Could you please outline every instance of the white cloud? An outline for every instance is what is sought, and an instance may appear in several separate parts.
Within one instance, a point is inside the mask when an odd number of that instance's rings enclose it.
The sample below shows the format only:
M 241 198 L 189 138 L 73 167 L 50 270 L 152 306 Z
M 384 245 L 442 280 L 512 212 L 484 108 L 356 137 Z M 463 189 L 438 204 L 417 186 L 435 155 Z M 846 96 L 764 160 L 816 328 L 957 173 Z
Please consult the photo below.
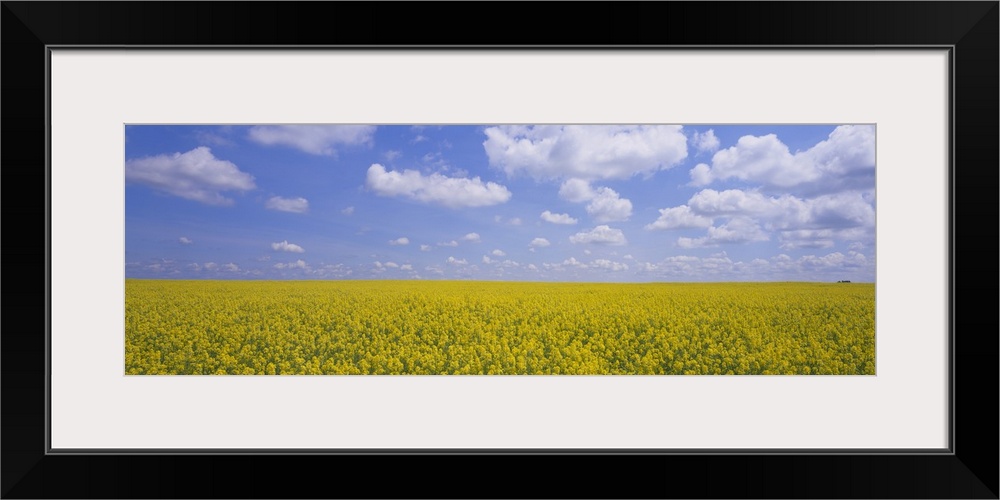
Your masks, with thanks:
M 755 281 L 794 280 L 820 281 L 847 279 L 874 280 L 874 263 L 861 254 L 850 250 L 846 255 L 836 252 L 822 256 L 808 255 L 794 259 L 783 253 L 769 259 L 755 258 L 748 262 L 734 261 L 723 252 L 706 257 L 687 256 L 683 255 L 669 257 L 657 263 L 642 262 L 636 265 L 639 271 L 665 277 L 722 280 L 734 279 Z
M 679 126 L 668 125 L 648 126 L 545 125 L 541 126 L 502 126 L 486 128 L 487 140 L 483 143 L 491 166 L 501 169 L 511 176 L 522 173 L 539 180 L 553 180 L 569 178 L 592 179 L 625 179 L 637 174 L 651 174 L 658 170 L 667 169 L 681 162 L 687 155 L 687 140 Z
M 587 206 L 586 211 L 598 222 L 607 222 L 628 220 L 632 212 L 632 205 L 629 199 L 620 198 L 618 192 L 606 187 L 601 187 L 596 191 L 595 196 Z
M 799 231 L 781 233 L 780 239 L 781 243 L 780 248 L 784 250 L 790 250 L 808 248 L 820 249 L 833 247 L 835 243 L 833 239 L 812 237 L 802 238 L 795 238 L 793 233 L 798 233 Z
M 211 271 L 218 269 L 218 265 L 214 262 L 208 262 L 203 265 L 204 269 Z
M 179 238 L 179 242 L 182 244 L 187 245 L 194 243 L 192 242 L 194 241 L 186 237 L 183 236 Z
M 803 199 L 787 194 L 776 197 L 769 197 L 755 191 L 729 190 L 720 192 L 707 188 L 694 195 L 688 203 L 692 211 L 703 216 L 749 216 L 756 217 L 763 222 L 766 228 L 774 230 L 868 227 L 874 227 L 875 219 L 874 206 L 867 200 L 865 193 L 847 192 L 823 195 L 808 199 Z
M 294 262 L 284 263 L 277 263 L 273 266 L 278 269 L 308 269 L 309 267 L 307 263 L 300 259 Z
M 734 217 L 725 224 L 718 227 L 712 226 L 707 229 L 707 235 L 699 238 L 692 238 L 682 237 L 677 240 L 678 247 L 687 248 L 715 247 L 721 244 L 738 244 L 769 240 L 768 236 L 754 220 L 744 217 Z
M 278 126 L 260 126 L 252 127 L 249 132 L 250 139 L 260 144 L 289 146 L 310 154 L 332 156 L 336 155 L 335 147 L 340 146 L 362 145 L 371 144 L 376 127 L 372 126 L 346 125 L 280 125 Z
M 586 180 L 571 178 L 563 182 L 560 188 L 559 196 L 568 201 L 578 203 L 586 201 L 590 201 L 586 208 L 587 213 L 598 222 L 626 221 L 631 215 L 632 209 L 631 201 L 620 197 L 619 193 L 607 187 L 599 187 L 594 190 Z
M 462 241 L 466 241 L 470 242 L 477 243 L 481 241 L 481 236 L 477 233 L 473 232 L 467 234 L 461 238 Z
M 694 214 L 687 205 L 680 205 L 682 206 L 665 209 L 660 209 L 660 218 L 644 227 L 649 230 L 659 230 L 689 228 L 706 228 L 712 225 L 714 219 Z
M 586 267 L 586 265 L 573 257 L 570 257 L 570 258 L 563 261 L 562 264 L 563 265 L 578 267 Z
M 483 183 L 478 176 L 472 179 L 449 177 L 435 173 L 426 176 L 415 170 L 387 171 L 381 164 L 372 164 L 367 172 L 366 187 L 380 196 L 393 197 L 400 196 L 424 203 L 438 204 L 450 208 L 480 207 L 504 203 L 510 199 L 512 193 L 505 187 L 493 182 Z
M 660 210 L 661 218 L 645 227 L 649 229 L 666 229 L 707 227 L 710 235 L 703 238 L 683 238 L 677 241 L 679 245 L 688 248 L 717 245 L 723 243 L 741 243 L 770 239 L 763 231 L 780 233 L 781 247 L 785 249 L 808 248 L 830 248 L 838 241 L 874 241 L 875 210 L 870 194 L 850 191 L 820 195 L 813 198 L 799 198 L 789 194 L 773 197 L 758 192 L 734 189 L 722 191 L 705 189 L 692 196 L 687 205 Z M 728 218 L 730 222 L 720 227 L 712 227 L 716 217 Z
M 431 246 L 430 245 L 422 244 L 420 246 L 420 250 L 426 252 L 431 250 Z
M 239 170 L 237 166 L 231 162 L 217 159 L 208 147 L 199 147 L 187 152 L 139 158 L 125 161 L 125 177 L 127 181 L 145 185 L 161 192 L 211 205 L 232 205 L 235 201 L 222 195 L 223 191 L 234 191 L 245 192 L 256 188 L 253 176 Z
M 482 258 L 482 263 L 486 264 L 490 264 L 495 261 L 488 256 L 484 255 Z
M 713 156 L 711 164 L 699 164 L 689 172 L 694 185 L 703 186 L 717 181 L 735 178 L 747 182 L 759 183 L 767 186 L 783 188 L 805 185 L 824 192 L 833 192 L 846 188 L 872 185 L 874 178 L 875 156 L 875 129 L 869 125 L 854 126 L 847 125 L 836 128 L 826 139 L 807 150 L 793 153 L 773 134 L 762 136 L 742 136 L 735 146 L 719 151 Z
M 580 179 L 572 178 L 564 181 L 561 185 L 559 192 L 561 198 L 571 202 L 578 203 L 592 199 L 595 195 L 588 181 Z
M 691 138 L 691 144 L 700 152 L 709 152 L 716 151 L 720 145 L 720 141 L 714 134 L 714 130 L 710 129 L 704 133 L 694 132 Z
M 389 244 L 394 246 L 407 245 L 411 242 L 410 241 L 407 237 L 402 237 L 395 239 L 388 242 Z
M 341 210 L 341 213 L 345 215 L 351 215 L 354 213 L 355 209 L 353 206 L 349 206 Z
M 542 220 L 552 223 L 556 224 L 560 224 L 569 225 L 575 224 L 579 221 L 577 219 L 573 218 L 568 214 L 556 214 L 547 210 L 542 212 L 540 216 Z
M 804 248 L 830 248 L 838 241 L 854 241 L 848 249 L 859 250 L 865 247 L 863 241 L 874 241 L 874 226 L 869 227 L 862 227 L 827 229 L 802 229 L 781 231 L 779 237 L 781 248 L 786 250 Z
M 411 271 L 413 268 L 411 264 L 404 264 L 400 266 L 401 271 L 402 270 Z
M 300 246 L 295 244 L 290 243 L 286 240 L 281 242 L 276 243 L 272 243 L 271 246 L 274 251 L 282 251 L 296 253 L 303 253 L 304 249 Z
M 452 247 L 456 247 L 458 246 L 458 242 L 454 240 L 450 240 L 452 241 L 437 243 L 437 246 Z
M 392 161 L 402 156 L 402 152 L 395 150 L 388 150 L 383 153 L 383 157 L 388 161 Z
M 509 220 L 509 224 L 511 225 L 518 226 L 522 224 L 522 220 L 520 218 L 516 217 Z
M 593 269 L 594 268 L 604 269 L 612 271 L 624 271 L 629 269 L 629 266 L 626 264 L 613 261 L 606 259 L 598 259 L 593 261 L 590 265 Z
M 390 268 L 399 268 L 399 266 L 397 263 L 389 261 L 391 262 L 385 262 L 385 267 Z
M 862 254 L 850 250 L 846 256 L 838 251 L 821 257 L 810 255 L 804 256 L 799 259 L 799 263 L 805 267 L 820 268 L 829 268 L 858 267 L 867 264 L 867 258 Z
M 233 263 L 228 263 L 222 266 L 223 270 L 230 272 L 237 272 L 240 270 L 239 266 Z
M 627 241 L 623 233 L 620 229 L 612 228 L 606 225 L 600 225 L 589 231 L 580 232 L 569 238 L 572 243 L 577 244 L 585 244 L 587 243 L 613 245 L 625 245 Z
M 587 255 L 591 255 L 592 254 L 591 250 L 587 249 L 584 249 L 583 253 Z
M 308 210 L 308 203 L 307 199 L 299 197 L 297 198 L 283 198 L 278 196 L 274 196 L 267 200 L 265 204 L 265 208 L 273 210 L 296 213 L 306 213 Z
M 532 247 L 546 247 L 550 246 L 550 242 L 547 239 L 538 237 L 539 238 L 534 238 L 530 243 L 531 248 Z
M 468 264 L 467 260 L 463 259 L 457 259 L 452 256 L 449 256 L 446 262 L 453 265 L 464 265 Z
M 529 264 L 526 268 L 533 271 L 537 271 L 539 269 L 533 264 Z
M 500 257 L 506 256 L 506 253 L 503 251 L 499 249 L 495 249 L 490 253 L 495 256 Z

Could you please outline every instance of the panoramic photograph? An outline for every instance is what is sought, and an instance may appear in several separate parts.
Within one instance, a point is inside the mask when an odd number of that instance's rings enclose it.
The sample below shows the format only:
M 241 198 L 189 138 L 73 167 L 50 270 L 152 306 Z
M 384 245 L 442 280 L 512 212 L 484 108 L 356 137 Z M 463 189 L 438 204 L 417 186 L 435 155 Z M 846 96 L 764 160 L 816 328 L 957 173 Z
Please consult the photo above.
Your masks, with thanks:
M 125 125 L 124 163 L 125 289 L 124 373 L 130 375 L 875 375 L 876 135 L 875 125 L 606 124 L 256 124 L 252 125 Z

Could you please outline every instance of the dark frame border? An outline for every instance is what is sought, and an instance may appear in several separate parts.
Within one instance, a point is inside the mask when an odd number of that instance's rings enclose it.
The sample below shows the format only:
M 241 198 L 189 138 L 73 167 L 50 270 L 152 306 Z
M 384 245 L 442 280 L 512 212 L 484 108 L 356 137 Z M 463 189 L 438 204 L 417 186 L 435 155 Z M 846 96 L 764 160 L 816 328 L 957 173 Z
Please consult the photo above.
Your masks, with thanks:
M 954 310 L 958 297 L 994 296 L 996 288 L 957 278 L 958 270 L 991 266 L 996 243 L 998 139 L 998 1 L 980 2 L 890 2 L 574 4 L 575 27 L 553 28 L 560 21 L 514 4 L 343 4 L 250 2 L 186 3 L 3 2 L 2 10 L 3 136 L 7 145 L 0 152 L 8 177 L 7 217 L 21 236 L 2 248 L 6 258 L 27 268 L 45 269 L 45 279 L 6 297 L 8 306 L 32 322 L 45 318 L 45 330 L 9 326 L 2 338 L 2 495 L 6 498 L 59 497 L 388 497 L 545 497 L 819 497 L 998 498 L 996 373 L 997 321 L 991 308 Z M 610 47 L 608 43 L 650 47 L 775 46 L 785 48 L 951 47 L 952 93 L 951 247 L 952 393 L 951 453 L 926 454 L 832 453 L 827 450 L 755 453 L 635 454 L 634 450 L 603 451 L 598 455 L 521 450 L 499 454 L 484 450 L 459 456 L 432 449 L 400 454 L 326 455 L 287 450 L 285 454 L 208 454 L 192 450 L 168 455 L 156 453 L 48 454 L 47 427 L 48 231 L 47 53 L 50 47 L 177 46 L 202 47 L 380 45 L 479 46 L 507 45 L 514 37 L 533 47 Z M 328 489 L 302 471 L 320 467 L 338 471 Z M 464 20 L 488 17 L 495 30 L 476 22 L 457 27 L 435 15 L 447 11 Z M 543 475 L 555 460 L 575 470 L 582 480 Z M 393 478 L 378 484 L 357 482 L 358 475 L 373 468 Z M 958 216 L 980 219 L 961 234 L 954 233 Z M 23 198 L 45 185 L 45 207 Z M 453 477 L 484 485 L 480 491 L 463 491 Z M 541 489 L 522 484 L 525 473 L 542 476 Z M 984 248 L 989 250 L 984 260 L 967 257 Z M 414 28 L 413 19 L 435 19 Z M 517 37 L 507 30 L 517 25 Z

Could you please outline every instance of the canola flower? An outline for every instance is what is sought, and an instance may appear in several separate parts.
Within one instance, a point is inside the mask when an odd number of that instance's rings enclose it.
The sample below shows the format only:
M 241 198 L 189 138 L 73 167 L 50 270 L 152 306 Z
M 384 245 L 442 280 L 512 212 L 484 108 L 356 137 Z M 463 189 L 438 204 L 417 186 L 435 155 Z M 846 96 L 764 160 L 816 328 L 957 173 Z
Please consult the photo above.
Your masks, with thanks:
M 125 374 L 272 375 L 303 374 L 523 375 L 562 374 L 706 375 L 831 374 L 871 375 L 875 374 L 875 286 L 863 283 L 640 283 L 632 284 L 418 281 L 197 281 L 127 279 L 125 283 Z

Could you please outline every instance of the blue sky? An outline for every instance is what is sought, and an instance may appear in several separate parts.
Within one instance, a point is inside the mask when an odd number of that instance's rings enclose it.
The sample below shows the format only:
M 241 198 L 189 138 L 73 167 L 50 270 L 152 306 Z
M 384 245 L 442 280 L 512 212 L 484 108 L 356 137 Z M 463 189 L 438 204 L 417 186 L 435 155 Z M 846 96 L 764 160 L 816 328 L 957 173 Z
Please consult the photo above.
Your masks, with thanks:
M 128 278 L 216 279 L 467 279 L 541 281 L 875 281 L 875 129 L 869 125 L 618 125 L 386 125 L 134 126 L 125 127 L 125 271 Z

